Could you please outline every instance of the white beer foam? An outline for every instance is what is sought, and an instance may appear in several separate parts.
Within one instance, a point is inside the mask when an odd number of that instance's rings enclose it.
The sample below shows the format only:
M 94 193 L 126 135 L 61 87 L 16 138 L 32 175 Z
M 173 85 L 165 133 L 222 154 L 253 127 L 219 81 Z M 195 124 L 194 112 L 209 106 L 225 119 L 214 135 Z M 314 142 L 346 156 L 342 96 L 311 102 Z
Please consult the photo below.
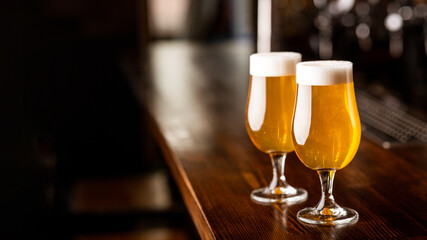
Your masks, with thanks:
M 326 60 L 322 61 L 310 61 L 298 63 L 296 66 L 296 83 L 303 85 L 331 85 L 352 82 L 353 78 L 352 62 L 348 61 L 337 61 Z
M 270 52 L 266 53 L 258 53 L 250 55 L 250 75 L 255 76 L 260 76 L 271 77 L 280 76 L 295 75 L 296 71 L 296 64 L 301 61 L 301 54 L 294 52 Z

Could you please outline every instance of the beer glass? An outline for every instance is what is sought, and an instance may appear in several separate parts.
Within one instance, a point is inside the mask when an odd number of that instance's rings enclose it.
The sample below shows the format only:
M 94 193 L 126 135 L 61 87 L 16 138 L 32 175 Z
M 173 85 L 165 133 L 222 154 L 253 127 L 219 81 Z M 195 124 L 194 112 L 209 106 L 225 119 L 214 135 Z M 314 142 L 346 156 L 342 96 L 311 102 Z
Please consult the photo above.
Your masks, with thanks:
M 304 223 L 323 225 L 352 224 L 358 221 L 358 213 L 352 209 L 340 207 L 335 201 L 332 193 L 335 171 L 343 168 L 350 163 L 357 151 L 361 136 L 361 127 L 356 102 L 353 83 L 352 63 L 347 61 L 314 61 L 297 63 L 296 71 L 297 96 L 293 121 L 292 136 L 296 154 L 304 165 L 311 169 L 316 170 L 320 178 L 322 193 L 320 201 L 314 208 L 306 208 L 298 212 L 297 218 Z
M 255 146 L 262 152 L 269 154 L 272 163 L 273 171 L 273 178 L 270 184 L 266 187 L 254 190 L 251 194 L 251 198 L 256 201 L 262 203 L 270 203 L 275 202 L 288 203 L 295 203 L 307 199 L 307 192 L 303 189 L 295 188 L 288 184 L 284 175 L 286 154 L 294 150 L 293 143 L 291 137 L 291 127 L 292 115 L 294 106 L 296 85 L 295 80 L 295 69 L 296 63 L 301 61 L 301 54 L 292 52 L 274 52 L 272 53 L 259 53 L 250 55 L 250 83 L 246 109 L 246 126 L 249 137 Z

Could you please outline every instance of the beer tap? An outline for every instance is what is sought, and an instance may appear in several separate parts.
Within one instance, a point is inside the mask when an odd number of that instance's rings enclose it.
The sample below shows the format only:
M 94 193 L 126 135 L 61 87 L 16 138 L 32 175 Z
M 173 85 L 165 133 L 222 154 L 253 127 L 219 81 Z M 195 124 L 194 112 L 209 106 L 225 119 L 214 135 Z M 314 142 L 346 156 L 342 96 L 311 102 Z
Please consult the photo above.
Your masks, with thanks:
M 427 4 L 425 3 L 419 3 L 417 4 L 416 4 L 413 10 L 413 14 L 416 19 L 423 24 L 424 45 L 425 54 L 427 55 Z
M 316 27 L 319 31 L 318 46 L 318 51 L 320 59 L 330 59 L 333 55 L 333 44 L 332 40 L 333 34 L 333 19 L 339 16 L 342 16 L 349 12 L 353 7 L 355 0 L 339 0 L 335 1 L 321 0 L 312 0 L 315 6 L 319 11 L 318 15 L 315 19 L 314 23 Z
M 358 43 L 361 50 L 363 51 L 367 51 L 371 50 L 372 46 L 371 27 L 372 23 L 372 19 L 371 17 L 372 13 L 372 9 L 378 4 L 379 0 L 369 0 L 367 1 L 362 1 L 358 2 L 355 6 L 355 11 L 357 16 L 358 22 L 358 24 L 355 30 L 356 35 L 358 39 Z
M 403 29 L 403 18 L 398 12 L 401 7 L 399 2 L 395 1 L 388 4 L 387 9 L 388 14 L 384 21 L 384 27 L 388 30 L 389 34 L 389 52 L 392 57 L 397 58 L 401 56 L 403 52 L 403 41 L 402 37 Z

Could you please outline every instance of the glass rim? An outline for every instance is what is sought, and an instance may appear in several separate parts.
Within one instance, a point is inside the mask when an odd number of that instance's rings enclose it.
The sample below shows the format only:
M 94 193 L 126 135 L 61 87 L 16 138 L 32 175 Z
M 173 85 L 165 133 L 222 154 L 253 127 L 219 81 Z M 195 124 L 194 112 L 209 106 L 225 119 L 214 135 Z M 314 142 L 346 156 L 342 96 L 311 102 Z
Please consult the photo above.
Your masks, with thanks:
M 250 61 L 249 65 L 250 75 L 257 76 L 267 76 L 272 77 L 290 75 L 295 75 L 296 71 L 296 64 L 301 62 L 302 56 L 299 52 L 267 52 L 265 53 L 255 53 L 250 55 Z

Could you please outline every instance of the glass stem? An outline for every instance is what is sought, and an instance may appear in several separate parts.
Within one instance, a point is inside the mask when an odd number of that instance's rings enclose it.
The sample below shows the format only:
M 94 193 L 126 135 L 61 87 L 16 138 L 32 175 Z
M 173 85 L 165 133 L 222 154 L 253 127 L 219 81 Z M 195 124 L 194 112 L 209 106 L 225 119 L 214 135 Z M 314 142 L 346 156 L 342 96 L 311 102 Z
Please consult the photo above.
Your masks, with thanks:
M 288 185 L 286 181 L 285 174 L 285 162 L 287 154 L 283 152 L 274 153 L 269 153 L 271 159 L 273 170 L 273 178 L 268 188 L 270 192 L 271 191 L 280 191 L 281 188 L 288 188 Z
M 335 209 L 340 208 L 336 203 L 335 201 L 332 193 L 333 189 L 333 183 L 336 170 L 317 170 L 320 180 L 322 193 L 320 201 L 317 205 L 316 208 L 323 215 L 331 215 L 333 214 Z

